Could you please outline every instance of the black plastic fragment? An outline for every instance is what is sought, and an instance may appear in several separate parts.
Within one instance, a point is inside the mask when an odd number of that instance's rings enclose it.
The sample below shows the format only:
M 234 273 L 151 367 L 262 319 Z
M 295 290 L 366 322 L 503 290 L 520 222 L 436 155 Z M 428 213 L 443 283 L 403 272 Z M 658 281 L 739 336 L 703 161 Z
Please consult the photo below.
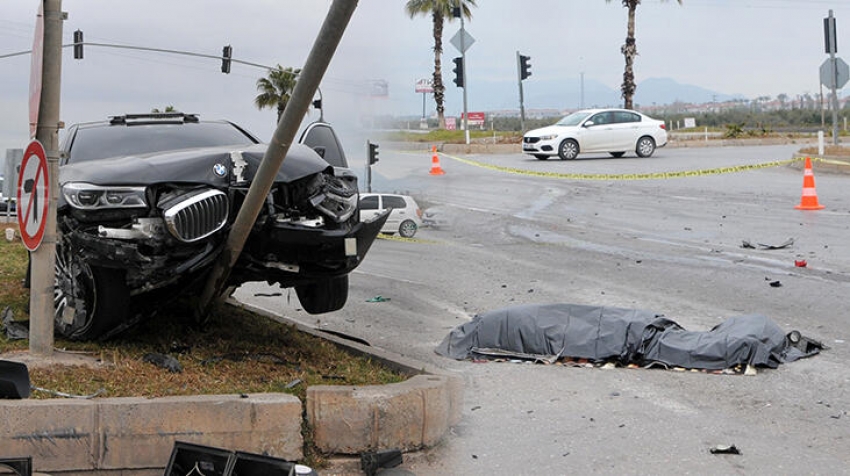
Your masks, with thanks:
M 374 476 L 379 468 L 393 468 L 402 464 L 403 460 L 402 454 L 399 449 L 391 449 L 374 452 L 361 453 L 361 469 L 365 472 L 367 476 Z

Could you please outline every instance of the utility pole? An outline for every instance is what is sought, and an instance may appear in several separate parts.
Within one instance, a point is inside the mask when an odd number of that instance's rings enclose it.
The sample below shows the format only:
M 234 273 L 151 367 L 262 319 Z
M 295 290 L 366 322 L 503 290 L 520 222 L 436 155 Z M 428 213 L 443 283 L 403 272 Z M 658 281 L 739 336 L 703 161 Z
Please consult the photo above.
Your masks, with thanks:
M 300 78 L 284 111 L 229 234 L 224 249 L 213 266 L 199 300 L 198 311 L 202 316 L 208 313 L 213 302 L 223 291 L 231 270 L 238 258 L 272 187 L 277 173 L 283 162 L 302 120 L 306 114 L 317 89 L 357 5 L 357 0 L 334 0 L 300 74 Z
M 43 0 L 43 38 L 38 38 L 38 32 L 35 40 L 36 48 L 40 42 L 43 53 L 38 59 L 42 59 L 41 78 L 31 78 L 31 82 L 37 80 L 41 85 L 36 132 L 35 137 L 44 147 L 48 163 L 48 212 L 45 218 L 45 233 L 41 245 L 31 254 L 30 297 L 30 352 L 34 355 L 49 357 L 53 353 L 54 337 L 54 304 L 53 300 L 57 234 L 56 229 L 56 215 L 58 191 L 59 131 L 62 51 L 62 39 L 64 15 L 61 6 L 61 0 Z

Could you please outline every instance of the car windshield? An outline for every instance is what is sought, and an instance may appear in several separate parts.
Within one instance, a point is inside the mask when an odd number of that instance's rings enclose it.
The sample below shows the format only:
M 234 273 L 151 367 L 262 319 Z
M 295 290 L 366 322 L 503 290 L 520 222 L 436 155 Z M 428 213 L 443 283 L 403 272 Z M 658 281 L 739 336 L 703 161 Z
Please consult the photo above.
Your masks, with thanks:
M 250 145 L 258 142 L 243 131 L 229 123 L 205 122 L 203 123 L 168 124 L 152 124 L 125 126 L 83 127 L 77 130 L 70 148 L 68 162 L 72 163 L 120 156 L 144 154 L 189 148 L 222 146 L 227 145 Z
M 561 126 L 575 126 L 580 124 L 584 120 L 592 113 L 584 111 L 579 111 L 564 117 L 555 124 Z

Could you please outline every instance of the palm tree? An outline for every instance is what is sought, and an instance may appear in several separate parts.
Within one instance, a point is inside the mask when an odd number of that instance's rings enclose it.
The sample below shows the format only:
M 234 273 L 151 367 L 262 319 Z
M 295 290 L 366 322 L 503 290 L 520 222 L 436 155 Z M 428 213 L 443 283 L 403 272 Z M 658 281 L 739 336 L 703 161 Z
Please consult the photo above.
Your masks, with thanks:
M 635 15 L 637 7 L 641 2 L 641 0 L 622 0 L 622 5 L 628 9 L 628 13 L 627 36 L 624 44 L 621 49 L 625 59 L 625 66 L 621 90 L 625 109 L 633 109 L 633 98 L 636 88 L 633 65 L 637 53 L 635 35 Z M 681 6 L 683 0 L 677 0 Z M 605 0 L 609 2 L 612 0 Z
M 279 121 L 295 87 L 300 69 L 287 68 L 277 65 L 276 69 L 271 70 L 267 77 L 258 79 L 256 85 L 259 92 L 254 101 L 257 109 L 272 108 L 277 108 L 277 121 Z
M 445 87 L 442 80 L 441 60 L 442 48 L 442 37 L 444 21 L 453 19 L 452 10 L 457 7 L 461 8 L 461 13 L 466 19 L 471 19 L 471 13 L 470 6 L 476 7 L 476 0 L 408 0 L 406 4 L 406 11 L 412 19 L 418 15 L 431 15 L 433 24 L 434 52 L 434 68 L 432 84 L 433 88 L 433 94 L 437 109 L 439 128 L 445 129 L 444 104 L 444 97 Z

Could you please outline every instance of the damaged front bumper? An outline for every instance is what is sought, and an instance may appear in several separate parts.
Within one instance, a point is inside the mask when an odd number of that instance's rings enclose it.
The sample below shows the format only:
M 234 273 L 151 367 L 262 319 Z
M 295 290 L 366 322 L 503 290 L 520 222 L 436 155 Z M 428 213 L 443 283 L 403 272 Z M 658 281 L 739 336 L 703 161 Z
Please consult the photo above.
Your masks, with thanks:
M 389 211 L 368 222 L 360 222 L 333 230 L 286 222 L 270 223 L 252 233 L 231 275 L 231 281 L 235 284 L 250 281 L 265 281 L 287 287 L 313 282 L 317 280 L 345 275 L 353 270 L 361 263 L 388 217 Z

